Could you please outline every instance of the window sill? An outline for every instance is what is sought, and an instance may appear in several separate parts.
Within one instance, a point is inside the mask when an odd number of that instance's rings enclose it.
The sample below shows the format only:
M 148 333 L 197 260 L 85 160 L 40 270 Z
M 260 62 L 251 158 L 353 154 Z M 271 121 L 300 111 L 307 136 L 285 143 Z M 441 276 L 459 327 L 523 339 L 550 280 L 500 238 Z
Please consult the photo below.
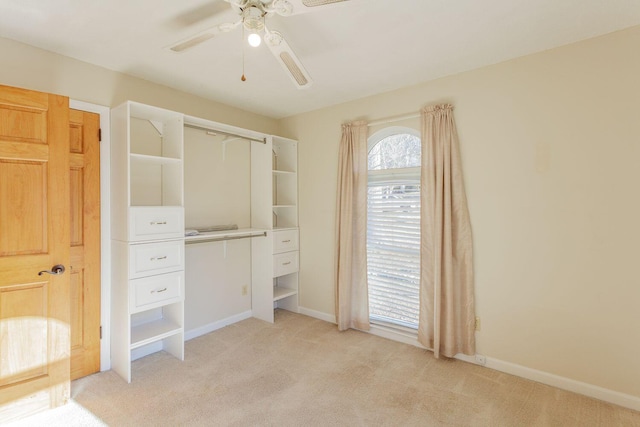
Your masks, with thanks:
M 415 346 L 419 348 L 429 350 L 417 341 L 417 331 L 407 328 L 386 325 L 386 324 L 371 322 L 370 328 L 367 332 L 380 337 L 403 343 Z

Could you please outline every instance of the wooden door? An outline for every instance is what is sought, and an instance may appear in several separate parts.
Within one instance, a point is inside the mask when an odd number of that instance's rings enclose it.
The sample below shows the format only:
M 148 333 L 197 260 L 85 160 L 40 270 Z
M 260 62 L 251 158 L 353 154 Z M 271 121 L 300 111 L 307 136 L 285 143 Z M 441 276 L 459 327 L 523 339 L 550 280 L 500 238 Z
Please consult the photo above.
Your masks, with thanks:
M 100 367 L 100 179 L 99 114 L 70 110 L 70 151 L 71 251 L 70 274 L 71 312 L 71 380 L 76 379 L 99 371 Z
M 69 176 L 69 117 L 68 98 L 26 90 L 0 86 L 0 422 L 26 415 L 44 408 L 59 406 L 69 400 L 70 384 L 70 356 L 69 273 L 39 275 L 39 271 L 51 271 L 54 264 L 69 267 L 70 253 Z

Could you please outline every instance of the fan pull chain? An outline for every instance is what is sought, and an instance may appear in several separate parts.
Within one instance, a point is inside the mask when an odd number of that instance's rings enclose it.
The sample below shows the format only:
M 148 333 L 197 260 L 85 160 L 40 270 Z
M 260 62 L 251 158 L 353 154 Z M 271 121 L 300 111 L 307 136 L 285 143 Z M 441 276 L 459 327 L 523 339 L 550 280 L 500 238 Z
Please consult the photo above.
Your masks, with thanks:
M 244 73 L 245 71 L 245 41 L 244 43 L 245 37 L 245 33 L 244 20 L 243 18 L 242 29 L 242 72 L 241 81 L 246 81 L 246 78 Z

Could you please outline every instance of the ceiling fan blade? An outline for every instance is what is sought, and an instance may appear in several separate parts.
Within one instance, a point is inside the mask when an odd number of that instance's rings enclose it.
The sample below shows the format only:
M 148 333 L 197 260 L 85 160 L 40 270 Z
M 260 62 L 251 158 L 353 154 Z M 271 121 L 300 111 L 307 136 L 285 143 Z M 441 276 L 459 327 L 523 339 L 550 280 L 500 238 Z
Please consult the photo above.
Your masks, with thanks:
M 291 48 L 281 34 L 276 31 L 270 31 L 265 28 L 265 40 L 268 47 L 272 53 L 291 78 L 296 86 L 300 89 L 304 89 L 310 87 L 312 84 L 312 80 L 309 74 Z
M 325 7 L 333 6 L 350 0 L 274 0 L 271 7 L 276 13 L 283 16 L 287 16 L 310 12 L 321 9 Z
M 242 21 L 238 21 L 234 23 L 225 23 L 214 26 L 168 47 L 168 49 L 174 52 L 179 53 L 183 52 L 198 45 L 211 39 L 219 34 L 228 32 L 236 28 Z
M 195 25 L 203 21 L 211 19 L 215 16 L 230 10 L 228 2 L 222 1 L 209 1 L 209 2 L 185 11 L 175 16 L 171 21 L 171 25 L 177 28 L 186 28 L 190 26 Z

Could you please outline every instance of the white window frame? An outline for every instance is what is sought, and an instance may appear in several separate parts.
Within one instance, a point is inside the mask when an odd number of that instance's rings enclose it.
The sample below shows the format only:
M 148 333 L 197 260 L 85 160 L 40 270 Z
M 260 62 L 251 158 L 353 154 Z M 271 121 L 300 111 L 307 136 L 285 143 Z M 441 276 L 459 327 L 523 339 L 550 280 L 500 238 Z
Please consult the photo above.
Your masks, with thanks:
M 416 167 L 387 169 L 377 170 L 368 170 L 368 184 L 378 182 L 387 181 L 391 178 L 398 179 L 414 179 L 420 182 L 421 170 L 421 166 Z M 421 140 L 420 132 L 412 128 L 401 126 L 389 126 L 374 133 L 368 137 L 368 142 L 367 154 L 368 156 L 373 147 L 381 141 L 388 137 L 399 134 L 409 134 Z M 416 336 L 418 330 L 395 323 L 383 321 L 379 319 L 370 319 L 370 322 L 375 325 L 404 333 L 410 336 Z

